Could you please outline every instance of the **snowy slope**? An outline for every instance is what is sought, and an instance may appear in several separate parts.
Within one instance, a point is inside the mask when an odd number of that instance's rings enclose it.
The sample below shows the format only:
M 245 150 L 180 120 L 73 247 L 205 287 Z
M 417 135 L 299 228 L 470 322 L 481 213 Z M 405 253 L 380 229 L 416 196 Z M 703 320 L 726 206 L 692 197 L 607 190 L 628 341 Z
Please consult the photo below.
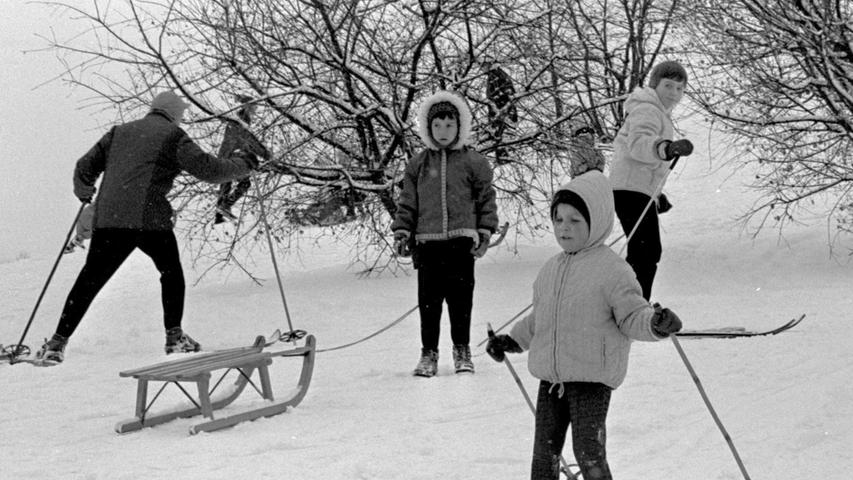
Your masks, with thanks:
M 0 365 L 0 478 L 95 479 L 235 478 L 354 479 L 445 479 L 528 478 L 534 420 L 507 369 L 475 349 L 476 376 L 454 376 L 450 369 L 450 345 L 445 322 L 438 378 L 411 378 L 419 349 L 417 313 L 376 338 L 346 349 L 318 354 L 313 382 L 303 404 L 287 413 L 218 432 L 187 436 L 192 420 L 180 420 L 128 435 L 114 434 L 114 423 L 132 417 L 136 382 L 118 376 L 119 371 L 165 360 L 157 272 L 146 257 L 135 253 L 100 295 L 68 346 L 66 363 L 53 369 Z M 753 479 L 808 478 L 847 480 L 853 467 L 853 386 L 853 338 L 849 329 L 853 266 L 829 257 L 822 224 L 790 230 L 782 243 L 772 231 L 753 239 L 743 235 L 733 220 L 750 202 L 739 177 L 711 170 L 707 156 L 698 154 L 677 167 L 666 190 L 676 207 L 663 217 L 664 253 L 654 297 L 680 315 L 688 329 L 736 325 L 763 330 L 805 312 L 806 320 L 794 330 L 772 338 L 681 341 Z M 672 344 L 667 342 L 634 344 L 627 381 L 614 394 L 608 422 L 609 458 L 615 477 L 718 480 L 743 478 Z M 319 348 L 330 348 L 359 339 L 387 325 L 416 304 L 416 276 L 359 279 L 348 270 L 342 253 L 329 246 L 283 268 L 284 282 L 294 325 L 316 335 Z M 248 344 L 257 336 L 287 325 L 272 269 L 261 260 L 258 274 L 267 281 L 260 287 L 237 275 L 210 276 L 188 290 L 184 327 L 209 350 Z M 478 263 L 473 332 L 475 344 L 485 337 L 485 322 L 501 325 L 530 303 L 531 283 L 539 267 L 558 248 L 550 237 L 520 247 L 516 255 L 503 247 Z M 5 293 L 0 316 L 0 343 L 17 342 L 54 258 L 33 258 L 0 264 L 0 285 Z M 26 341 L 35 349 L 52 332 L 63 301 L 84 259 L 80 253 L 64 257 Z M 273 367 L 274 388 L 282 395 L 295 385 L 295 366 L 279 359 Z M 511 357 L 530 393 L 538 384 L 526 370 L 526 354 Z M 169 388 L 159 404 L 166 407 L 185 401 Z M 248 392 L 237 407 L 262 404 Z M 188 285 L 198 276 L 187 266 Z M 574 463 L 569 447 L 565 458 Z

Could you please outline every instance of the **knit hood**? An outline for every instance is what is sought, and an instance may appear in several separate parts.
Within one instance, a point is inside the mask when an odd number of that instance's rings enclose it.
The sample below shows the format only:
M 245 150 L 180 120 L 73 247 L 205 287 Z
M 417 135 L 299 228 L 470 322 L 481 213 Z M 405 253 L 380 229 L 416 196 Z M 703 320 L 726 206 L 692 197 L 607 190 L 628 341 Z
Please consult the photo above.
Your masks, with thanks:
M 590 234 L 587 243 L 582 249 L 586 249 L 604 244 L 611 233 L 613 228 L 615 207 L 611 183 L 604 174 L 596 170 L 591 170 L 576 177 L 566 184 L 560 187 L 557 191 L 566 190 L 576 193 L 584 202 L 588 210 L 590 219 Z
M 644 104 L 651 104 L 662 111 L 670 113 L 671 109 L 666 109 L 654 89 L 650 87 L 639 87 L 630 94 L 626 100 L 624 106 L 626 115 L 629 114 L 638 107 Z
M 424 100 L 420 106 L 417 119 L 418 123 L 418 134 L 422 141 L 429 149 L 436 150 L 441 150 L 442 147 L 433 140 L 430 130 L 430 122 L 428 117 L 430 109 L 433 105 L 442 102 L 447 102 L 453 105 L 459 113 L 459 127 L 457 140 L 446 148 L 453 150 L 459 150 L 470 144 L 470 139 L 472 131 L 472 114 L 470 108 L 464 98 L 450 91 L 443 90 L 435 93 Z

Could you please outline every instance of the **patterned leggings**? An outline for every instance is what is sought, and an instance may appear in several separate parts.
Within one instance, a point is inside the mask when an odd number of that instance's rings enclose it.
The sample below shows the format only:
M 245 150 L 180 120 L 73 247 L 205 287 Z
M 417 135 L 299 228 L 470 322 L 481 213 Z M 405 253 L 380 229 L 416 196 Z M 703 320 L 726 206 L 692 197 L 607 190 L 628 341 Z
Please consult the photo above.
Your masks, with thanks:
M 534 445 L 531 475 L 531 480 L 557 480 L 559 476 L 560 463 L 559 459 L 565 443 L 567 431 L 571 424 L 573 453 L 585 480 L 612 480 L 606 457 L 606 430 L 605 425 L 612 389 L 600 383 L 570 382 L 556 385 L 542 380 L 539 388 L 536 412 Z

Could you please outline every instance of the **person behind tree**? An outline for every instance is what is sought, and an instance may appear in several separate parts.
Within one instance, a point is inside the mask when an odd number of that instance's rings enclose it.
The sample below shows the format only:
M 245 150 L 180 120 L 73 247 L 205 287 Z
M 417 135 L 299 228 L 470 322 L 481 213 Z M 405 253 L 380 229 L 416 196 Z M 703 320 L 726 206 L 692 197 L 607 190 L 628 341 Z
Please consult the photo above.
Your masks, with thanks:
M 595 149 L 595 129 L 586 125 L 582 125 L 574 129 L 572 136 L 571 147 L 571 152 L 572 156 L 570 173 L 572 178 L 580 175 L 590 170 L 597 170 L 603 172 L 605 168 L 605 159 L 601 152 Z
M 413 255 L 414 266 L 418 271 L 418 298 L 421 327 L 421 357 L 414 372 L 416 376 L 431 377 L 437 373 L 438 349 L 442 305 L 446 301 L 450 320 L 454 365 L 457 373 L 474 371 L 469 344 L 472 304 L 475 281 L 474 272 L 475 259 L 483 256 L 488 248 L 490 238 L 498 226 L 496 194 L 492 185 L 493 173 L 488 159 L 468 146 L 472 125 L 472 113 L 464 99 L 450 91 L 440 91 L 428 97 L 421 105 L 418 113 L 419 135 L 427 148 L 408 161 L 402 183 L 402 189 L 391 229 L 394 233 L 396 253 L 401 256 Z
M 140 119 L 113 127 L 76 163 L 73 180 L 75 196 L 84 203 L 90 203 L 95 195 L 95 182 L 103 174 L 98 195 L 94 204 L 93 231 L 87 258 L 65 302 L 55 333 L 41 348 L 36 357 L 43 365 L 52 365 L 62 362 L 67 343 L 94 299 L 113 274 L 137 247 L 151 258 L 160 275 L 164 327 L 166 331 L 165 352 L 170 353 L 199 351 L 201 346 L 182 330 L 185 284 L 177 243 L 173 230 L 173 210 L 166 197 L 177 175 L 186 172 L 202 181 L 218 183 L 248 175 L 257 165 L 257 159 L 250 153 L 237 152 L 229 158 L 218 158 L 204 152 L 180 126 L 187 104 L 172 91 L 164 91 L 153 98 L 149 113 Z
M 490 134 L 492 140 L 496 146 L 495 151 L 495 159 L 498 164 L 507 163 L 506 149 L 500 145 L 503 140 L 503 136 L 508 126 L 508 121 L 515 125 L 518 121 L 517 107 L 511 101 L 516 92 L 511 78 L 507 72 L 499 66 L 493 57 L 486 56 L 482 62 L 483 68 L 486 72 L 486 96 L 488 100 L 488 110 Z M 503 109 L 503 115 L 500 114 Z
M 614 192 L 616 213 L 626 237 L 637 226 L 627 245 L 627 262 L 632 266 L 643 289 L 643 295 L 647 300 L 651 298 L 652 287 L 662 251 L 658 216 L 658 208 L 664 211 L 670 206 L 668 201 L 654 198 L 661 190 L 671 161 L 678 157 L 690 155 L 693 149 L 692 143 L 687 139 L 673 140 L 674 133 L 671 112 L 682 98 L 687 81 L 687 73 L 681 65 L 674 61 L 665 61 L 655 66 L 651 73 L 648 86 L 639 88 L 630 94 L 625 103 L 626 118 L 614 141 L 614 155 L 610 170 L 610 178 Z M 652 199 L 658 203 L 658 207 L 649 208 L 641 220 L 640 215 Z
M 228 121 L 218 154 L 219 158 L 226 158 L 232 155 L 237 150 L 248 152 L 264 159 L 269 159 L 271 153 L 253 135 L 237 122 Z M 213 224 L 218 224 L 228 220 L 234 220 L 235 216 L 231 213 L 231 209 L 245 194 L 251 186 L 250 176 L 246 176 L 238 181 L 232 189 L 232 182 L 221 183 L 217 203 L 217 207 Z M 241 95 L 236 98 L 242 105 L 237 115 L 246 125 L 250 124 L 256 108 L 253 97 Z
M 649 304 L 642 296 L 640 286 L 630 266 L 604 243 L 613 229 L 614 201 L 608 180 L 600 171 L 592 170 L 573 179 L 554 193 L 550 209 L 556 241 L 563 251 L 548 260 L 538 274 L 533 285 L 533 310 L 513 326 L 509 335 L 503 334 L 490 337 L 486 352 L 497 361 L 503 361 L 506 352 L 517 353 L 528 350 L 528 369 L 540 382 L 535 413 L 535 427 L 531 480 L 558 480 L 560 460 L 569 424 L 572 432 L 572 445 L 577 463 L 585 480 L 610 480 L 611 476 L 606 456 L 606 419 L 612 391 L 621 385 L 626 375 L 632 340 L 657 341 L 681 329 L 681 322 L 673 312 Z

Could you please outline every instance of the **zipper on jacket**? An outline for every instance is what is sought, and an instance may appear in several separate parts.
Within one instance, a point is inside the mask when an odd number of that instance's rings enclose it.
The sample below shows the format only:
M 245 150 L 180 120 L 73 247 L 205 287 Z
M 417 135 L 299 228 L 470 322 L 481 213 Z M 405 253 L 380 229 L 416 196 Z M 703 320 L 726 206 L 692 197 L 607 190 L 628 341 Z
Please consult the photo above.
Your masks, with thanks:
M 449 229 L 449 219 L 447 197 L 447 156 L 446 149 L 442 148 L 441 151 L 441 195 L 442 217 L 442 232 L 445 237 L 447 237 Z
M 559 382 L 558 361 L 558 339 L 559 317 L 559 313 L 561 302 L 561 297 L 564 290 L 564 286 L 571 264 L 574 255 L 566 253 L 565 258 L 559 261 L 557 274 L 563 273 L 559 277 L 558 288 L 555 297 L 554 324 L 553 337 L 553 370 L 555 380 Z

